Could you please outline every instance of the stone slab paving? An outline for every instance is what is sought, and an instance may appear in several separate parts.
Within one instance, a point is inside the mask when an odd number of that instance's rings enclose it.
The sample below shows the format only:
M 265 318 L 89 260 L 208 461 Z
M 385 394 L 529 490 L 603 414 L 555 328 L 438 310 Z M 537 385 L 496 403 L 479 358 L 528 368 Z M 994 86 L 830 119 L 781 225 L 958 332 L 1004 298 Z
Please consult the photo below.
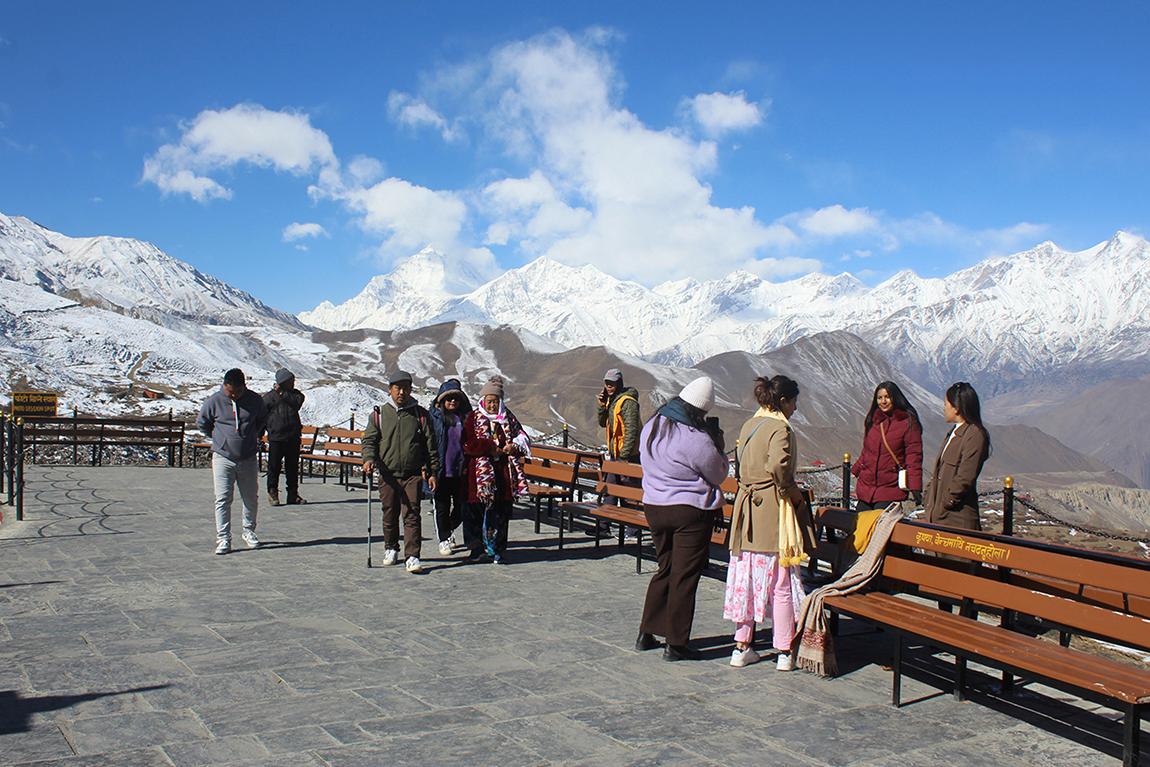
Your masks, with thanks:
M 889 707 L 890 674 L 880 667 L 891 651 L 887 636 L 846 620 L 838 646 L 843 675 L 833 680 L 776 672 L 771 662 L 736 670 L 728 665 L 731 625 L 721 619 L 723 583 L 705 577 L 700 588 L 694 642 L 708 651 L 706 661 L 666 663 L 658 651 L 636 654 L 632 648 L 651 563 L 637 576 L 632 557 L 607 544 L 599 553 L 577 532 L 572 549 L 557 553 L 554 527 L 535 535 L 528 519 L 513 521 L 510 566 L 465 564 L 462 554 L 441 558 L 433 540 L 424 544 L 424 575 L 381 566 L 383 543 L 373 544 L 374 569 L 366 568 L 366 491 L 308 479 L 301 490 L 310 505 L 260 509 L 259 531 L 265 547 L 214 556 L 211 479 L 206 469 L 35 467 L 27 471 L 26 521 L 0 526 L 0 764 L 64 767 L 234 765 L 334 766 L 383 765 L 997 765 L 1106 765 L 1118 763 L 1120 734 L 1116 714 L 1049 691 L 1027 689 L 1007 698 L 985 677 L 973 703 L 959 703 L 930 685 L 947 672 L 946 658 L 914 650 L 900 710 Z

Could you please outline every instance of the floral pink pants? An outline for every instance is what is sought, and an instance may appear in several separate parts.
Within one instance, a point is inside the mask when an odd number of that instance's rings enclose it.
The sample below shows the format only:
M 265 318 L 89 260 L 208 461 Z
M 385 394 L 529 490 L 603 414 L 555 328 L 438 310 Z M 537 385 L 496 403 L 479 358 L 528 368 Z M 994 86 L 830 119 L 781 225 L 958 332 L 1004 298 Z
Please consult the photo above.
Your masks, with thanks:
M 729 564 L 723 617 L 736 623 L 735 642 L 750 643 L 753 639 L 755 624 L 766 619 L 769 605 L 773 624 L 773 647 L 781 651 L 788 651 L 795 634 L 795 617 L 800 603 L 805 596 L 796 566 L 779 568 L 776 554 L 742 551 L 738 557 L 732 555 Z

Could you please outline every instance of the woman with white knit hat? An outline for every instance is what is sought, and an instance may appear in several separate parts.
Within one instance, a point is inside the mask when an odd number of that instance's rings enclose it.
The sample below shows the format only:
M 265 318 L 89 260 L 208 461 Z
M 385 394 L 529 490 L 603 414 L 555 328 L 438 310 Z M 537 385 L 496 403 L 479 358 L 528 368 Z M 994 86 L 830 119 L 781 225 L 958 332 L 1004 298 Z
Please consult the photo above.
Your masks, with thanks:
M 722 431 L 708 425 L 705 415 L 714 405 L 713 381 L 705 376 L 690 383 L 679 395 L 661 407 L 643 429 L 640 438 L 640 452 L 643 471 L 644 512 L 651 531 L 659 567 L 649 583 L 636 651 L 652 650 L 660 644 L 656 637 L 665 637 L 664 659 L 670 661 L 701 659 L 701 652 L 687 646 L 693 621 L 698 580 L 708 555 L 715 514 L 725 502 L 720 486 L 729 474 Z

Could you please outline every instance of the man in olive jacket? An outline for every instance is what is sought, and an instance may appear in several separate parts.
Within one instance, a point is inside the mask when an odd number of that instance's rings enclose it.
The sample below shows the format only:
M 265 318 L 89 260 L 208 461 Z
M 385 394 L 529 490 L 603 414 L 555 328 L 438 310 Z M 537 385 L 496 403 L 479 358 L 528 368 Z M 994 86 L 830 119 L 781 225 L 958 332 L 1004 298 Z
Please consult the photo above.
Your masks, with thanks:
M 394 564 L 398 559 L 399 515 L 403 511 L 406 567 L 409 572 L 417 573 L 422 571 L 420 562 L 422 526 L 419 510 L 421 484 L 426 480 L 434 493 L 440 466 L 437 443 L 432 421 L 427 411 L 411 397 L 412 381 L 410 373 L 398 370 L 389 380 L 390 401 L 376 408 L 370 417 L 362 439 L 363 472 L 369 474 L 378 468 L 380 475 L 379 486 L 385 544 L 384 566 Z
M 621 370 L 612 368 L 604 374 L 604 387 L 597 397 L 598 409 L 597 413 L 599 425 L 606 428 L 608 456 L 611 460 L 639 463 L 639 441 L 642 425 L 637 388 L 624 386 Z M 631 485 L 631 479 L 608 473 L 607 481 Z M 600 500 L 600 504 L 611 505 L 617 501 L 605 493 Z M 600 524 L 604 527 L 610 527 L 605 523 Z

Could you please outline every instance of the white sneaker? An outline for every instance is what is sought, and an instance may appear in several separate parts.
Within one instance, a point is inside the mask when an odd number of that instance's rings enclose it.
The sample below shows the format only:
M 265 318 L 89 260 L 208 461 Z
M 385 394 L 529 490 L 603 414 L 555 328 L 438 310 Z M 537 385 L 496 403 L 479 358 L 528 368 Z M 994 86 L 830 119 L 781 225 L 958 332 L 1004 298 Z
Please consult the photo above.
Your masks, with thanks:
M 253 549 L 261 547 L 262 544 L 256 535 L 254 531 L 243 531 L 242 537 L 247 546 Z
M 794 668 L 792 656 L 788 653 L 780 653 L 777 659 L 776 670 L 782 672 L 791 672 Z
M 230 541 L 226 539 L 217 539 L 217 544 L 215 550 L 215 554 L 220 555 L 225 555 L 231 552 L 231 548 Z
M 384 555 L 382 565 L 387 566 L 396 564 L 398 557 L 398 550 L 386 549 Z
M 458 543 L 455 534 L 453 534 L 449 537 L 448 542 L 452 547 L 453 549 L 458 546 Z
M 444 556 L 449 556 L 453 554 L 453 550 L 452 545 L 450 541 L 441 541 L 439 544 L 439 553 Z
M 752 648 L 749 647 L 745 650 L 733 649 L 730 665 L 734 667 L 743 667 L 758 662 L 761 658 L 759 654 Z
M 422 573 L 422 567 L 418 557 L 409 557 L 406 561 L 406 568 L 409 573 Z

